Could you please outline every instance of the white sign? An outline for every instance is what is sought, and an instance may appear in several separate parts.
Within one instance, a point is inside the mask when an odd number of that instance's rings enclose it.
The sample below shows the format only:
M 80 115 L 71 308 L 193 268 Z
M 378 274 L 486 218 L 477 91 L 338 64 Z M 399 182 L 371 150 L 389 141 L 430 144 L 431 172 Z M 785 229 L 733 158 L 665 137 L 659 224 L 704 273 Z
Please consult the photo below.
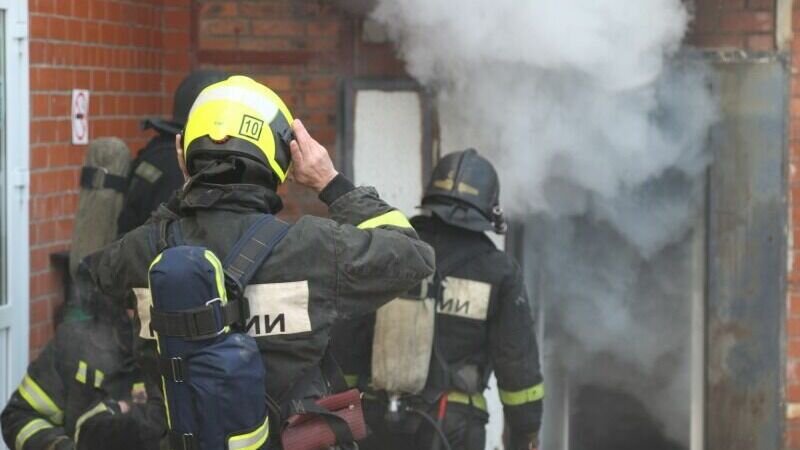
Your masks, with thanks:
M 72 145 L 84 145 L 88 144 L 89 138 L 89 124 L 88 120 L 89 106 L 89 98 L 90 94 L 88 90 L 74 89 L 72 92 Z

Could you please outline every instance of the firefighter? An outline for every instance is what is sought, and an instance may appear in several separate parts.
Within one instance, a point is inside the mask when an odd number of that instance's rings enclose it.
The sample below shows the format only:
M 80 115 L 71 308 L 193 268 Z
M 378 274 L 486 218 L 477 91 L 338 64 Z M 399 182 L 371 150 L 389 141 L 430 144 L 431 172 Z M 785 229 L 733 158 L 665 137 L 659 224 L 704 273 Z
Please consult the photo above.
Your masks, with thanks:
M 16 450 L 67 450 L 77 448 L 100 448 L 86 445 L 99 438 L 94 436 L 95 422 L 111 415 L 122 416 L 140 437 L 141 449 L 155 449 L 166 428 L 158 404 L 148 402 L 148 387 L 132 356 L 133 333 L 130 320 L 125 312 L 106 301 L 88 301 L 91 319 L 65 323 L 58 328 L 54 337 L 39 356 L 30 364 L 21 384 L 12 396 L 0 417 L 3 438 L 8 448 Z M 107 432 L 103 434 L 107 439 L 122 438 L 128 433 Z
M 172 119 L 150 118 L 144 121 L 143 126 L 145 130 L 152 129 L 157 133 L 138 154 L 131 164 L 123 206 L 118 219 L 118 233 L 122 235 L 143 224 L 161 203 L 168 201 L 176 190 L 180 188 L 185 180 L 175 157 L 175 136 L 183 130 L 192 104 L 199 93 L 206 87 L 227 78 L 227 73 L 214 70 L 199 70 L 193 72 L 182 81 L 174 93 Z
M 339 316 L 371 312 L 433 273 L 433 250 L 419 238 L 404 214 L 382 201 L 373 187 L 357 187 L 336 171 L 326 149 L 313 139 L 299 120 L 294 121 L 287 107 L 273 91 L 245 76 L 234 76 L 203 89 L 192 107 L 183 136 L 177 138 L 178 160 L 189 179 L 178 200 L 162 206 L 152 221 L 132 231 L 113 244 L 87 258 L 94 283 L 111 298 L 120 298 L 132 289 L 138 298 L 141 338 L 152 339 L 148 319 L 150 299 L 147 277 L 149 266 L 178 229 L 187 245 L 202 245 L 218 255 L 227 255 L 233 244 L 264 213 L 278 214 L 283 205 L 276 188 L 291 174 L 295 182 L 314 190 L 329 208 L 331 219 L 303 215 L 291 228 L 253 278 L 248 295 L 249 315 L 246 331 L 256 338 L 267 372 L 266 392 L 285 412 L 294 399 L 316 398 L 330 392 L 324 369 L 331 327 Z M 269 442 L 275 448 L 280 445 L 273 429 Z M 173 215 L 170 227 L 157 217 Z
M 510 450 L 536 449 L 542 411 L 543 387 L 533 319 L 520 268 L 510 256 L 496 248 L 484 232 L 490 230 L 504 232 L 506 227 L 499 205 L 499 180 L 491 163 L 472 149 L 446 155 L 435 168 L 422 200 L 423 214 L 412 219 L 411 223 L 422 239 L 433 246 L 437 262 L 437 275 L 405 296 L 435 299 L 434 331 L 429 370 L 421 393 L 401 399 L 411 410 L 420 410 L 436 422 L 452 449 L 483 450 L 485 443 L 485 427 L 488 417 L 484 393 L 492 371 L 496 375 L 510 437 Z M 387 392 L 372 392 L 367 407 L 369 424 L 374 434 L 361 446 L 368 449 L 403 448 L 429 449 L 444 448 L 435 428 L 415 415 L 402 418 L 387 413 Z M 344 370 L 349 383 L 367 388 L 370 381 L 370 360 L 376 318 L 372 315 L 353 319 L 337 326 L 333 341 L 334 353 Z M 386 349 L 395 352 L 403 349 Z

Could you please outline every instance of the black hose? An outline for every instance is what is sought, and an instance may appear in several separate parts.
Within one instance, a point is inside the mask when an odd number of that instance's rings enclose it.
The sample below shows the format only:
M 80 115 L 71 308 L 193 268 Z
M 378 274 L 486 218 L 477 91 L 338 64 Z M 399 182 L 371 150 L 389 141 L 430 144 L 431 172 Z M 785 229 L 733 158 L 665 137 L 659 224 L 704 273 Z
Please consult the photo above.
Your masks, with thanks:
M 437 422 L 431 416 L 424 412 L 424 411 L 409 407 L 405 408 L 409 412 L 417 414 L 427 421 L 433 428 L 438 436 L 441 442 L 444 446 L 446 450 L 452 450 L 448 440 L 446 436 L 441 428 Z

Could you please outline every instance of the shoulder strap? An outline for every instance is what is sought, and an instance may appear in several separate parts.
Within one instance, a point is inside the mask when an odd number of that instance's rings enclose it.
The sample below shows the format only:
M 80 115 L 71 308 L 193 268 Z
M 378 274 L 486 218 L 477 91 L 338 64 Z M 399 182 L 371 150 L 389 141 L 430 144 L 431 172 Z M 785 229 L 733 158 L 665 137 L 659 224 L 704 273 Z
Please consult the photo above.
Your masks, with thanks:
M 154 254 L 158 255 L 168 248 L 178 246 L 185 245 L 183 238 L 182 230 L 176 216 L 172 218 L 165 218 L 152 222 L 150 226 L 150 233 L 149 240 Z
M 127 189 L 127 177 L 113 174 L 103 167 L 84 166 L 81 171 L 80 180 L 80 187 L 87 189 L 111 189 L 120 193 L 125 193 Z
M 334 393 L 340 393 L 350 389 L 346 382 L 341 370 L 341 368 L 329 346 L 326 350 L 321 363 L 322 374 L 329 386 L 329 389 Z
M 285 237 L 288 232 L 290 225 L 269 214 L 265 214 L 256 221 L 242 236 L 234 245 L 223 262 L 223 266 L 226 276 L 233 284 L 233 288 L 237 290 L 236 295 L 243 296 L 244 290 L 256 272 L 268 258 L 279 242 Z
M 208 339 L 221 333 L 218 317 L 221 316 L 222 327 L 235 324 L 243 325 L 250 315 L 248 302 L 244 298 L 244 289 L 258 269 L 269 256 L 276 245 L 288 233 L 289 225 L 270 215 L 263 215 L 254 223 L 234 245 L 223 264 L 229 296 L 229 300 L 224 306 L 217 303 L 186 311 L 169 313 L 156 310 L 151 307 L 151 328 L 162 334 L 192 340 Z M 151 240 L 155 241 L 158 253 L 171 246 L 186 245 L 179 222 L 163 220 L 155 228 Z M 175 364 L 169 362 L 171 368 Z

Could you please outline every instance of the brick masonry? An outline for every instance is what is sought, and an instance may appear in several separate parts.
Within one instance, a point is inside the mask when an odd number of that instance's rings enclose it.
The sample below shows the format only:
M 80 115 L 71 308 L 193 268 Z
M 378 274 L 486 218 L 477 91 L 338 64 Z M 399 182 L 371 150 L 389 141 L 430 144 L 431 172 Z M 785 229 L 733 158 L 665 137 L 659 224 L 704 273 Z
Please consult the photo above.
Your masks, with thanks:
M 33 358 L 53 334 L 53 313 L 63 301 L 60 275 L 50 263 L 50 253 L 68 249 L 78 194 L 77 182 L 86 147 L 71 145 L 70 114 L 71 88 L 91 88 L 90 137 L 115 136 L 122 138 L 134 153 L 145 144 L 151 135 L 140 131 L 139 124 L 144 117 L 170 114 L 173 89 L 191 68 L 213 67 L 253 76 L 276 90 L 323 144 L 335 155 L 337 142 L 337 112 L 340 81 L 352 76 L 402 76 L 403 67 L 388 44 L 360 44 L 360 20 L 333 7 L 330 1 L 308 0 L 215 1 L 211 0 L 30 0 L 31 104 L 31 195 L 30 218 L 31 254 L 31 310 L 30 347 Z M 289 184 L 281 188 L 286 201 L 283 215 L 292 218 L 304 213 L 325 214 L 325 207 L 307 190 Z
M 29 0 L 31 117 L 30 249 L 31 264 L 30 289 L 31 296 L 30 345 L 33 358 L 53 334 L 52 314 L 63 300 L 60 276 L 51 265 L 49 254 L 68 248 L 78 196 L 77 180 L 87 147 L 71 145 L 70 103 L 72 88 L 91 89 L 90 118 L 90 137 L 117 136 L 125 140 L 132 151 L 141 148 L 149 136 L 139 130 L 139 122 L 146 116 L 167 114 L 171 108 L 171 91 L 190 66 L 189 43 L 190 27 L 189 0 Z
M 238 1 L 234 0 L 197 0 L 197 22 L 195 43 L 197 47 L 197 64 L 201 67 L 211 66 L 234 72 L 247 74 L 267 84 L 283 98 L 295 116 L 303 119 L 313 135 L 335 155 L 337 148 L 337 118 L 340 83 L 347 78 L 378 76 L 403 77 L 403 64 L 394 55 L 393 49 L 387 44 L 365 44 L 358 38 L 361 33 L 361 20 L 336 8 L 331 1 L 307 0 Z M 295 217 L 302 213 L 325 214 L 325 207 L 307 190 L 290 185 L 283 186 L 281 192 L 287 200 L 284 214 L 289 217 Z

